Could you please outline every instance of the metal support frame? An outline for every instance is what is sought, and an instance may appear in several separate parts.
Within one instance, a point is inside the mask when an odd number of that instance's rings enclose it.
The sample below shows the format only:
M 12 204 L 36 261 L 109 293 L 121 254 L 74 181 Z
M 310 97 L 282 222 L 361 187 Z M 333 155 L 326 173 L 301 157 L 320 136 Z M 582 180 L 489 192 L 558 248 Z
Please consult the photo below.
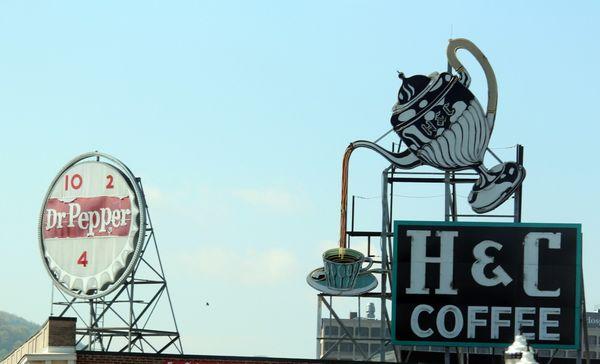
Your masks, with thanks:
M 317 320 L 318 318 L 316 343 L 318 359 L 329 359 L 333 348 L 338 344 L 345 341 L 353 343 L 360 353 L 362 360 L 374 360 L 377 355 L 381 362 L 386 361 L 386 352 L 393 352 L 394 361 L 400 363 L 407 363 L 415 347 L 401 347 L 393 345 L 391 341 L 391 320 L 388 313 L 387 302 L 391 303 L 392 298 L 391 293 L 392 279 L 391 275 L 393 262 L 392 237 L 394 194 L 395 185 L 399 183 L 403 186 L 410 183 L 444 184 L 444 220 L 449 221 L 458 221 L 460 217 L 477 218 L 497 218 L 510 219 L 515 222 L 521 222 L 522 210 L 522 187 L 518 188 L 513 197 L 513 214 L 471 214 L 459 213 L 457 201 L 457 184 L 474 184 L 479 176 L 475 173 L 466 171 L 456 172 L 428 172 L 400 171 L 390 166 L 382 171 L 381 200 L 381 231 L 363 231 L 355 229 L 356 212 L 357 206 L 356 196 L 352 196 L 350 217 L 350 228 L 347 232 L 347 244 L 351 247 L 352 238 L 362 237 L 367 239 L 367 254 L 372 257 L 380 254 L 382 260 L 374 262 L 380 266 L 373 269 L 379 277 L 379 285 L 376 290 L 356 296 L 351 296 L 360 302 L 361 298 L 376 298 L 380 299 L 381 339 L 358 337 L 344 326 L 334 307 L 333 301 L 340 297 L 320 293 L 318 297 Z M 343 329 L 343 334 L 336 337 L 324 335 L 322 323 L 324 313 L 329 315 L 331 324 L 331 317 Z M 444 361 L 449 364 L 451 355 L 455 352 L 458 357 L 459 364 L 469 363 L 469 351 L 447 349 L 444 353 Z M 373 353 L 369 356 L 361 350 L 358 341 L 379 341 L 380 349 L 377 353 Z M 523 164 L 524 147 L 520 145 L 516 145 L 516 159 L 519 164 Z M 324 340 L 333 341 L 333 345 L 319 357 L 320 349 Z M 373 252 L 372 238 L 380 237 L 380 251 Z M 400 145 L 394 144 L 394 149 L 400 149 Z M 501 162 L 498 156 L 492 153 L 497 160 Z M 389 334 L 386 339 L 385 330 Z
M 183 349 L 172 303 L 160 255 L 147 204 L 143 201 L 147 217 L 146 232 L 140 256 L 131 273 L 120 287 L 109 295 L 93 299 L 81 299 L 68 296 L 60 290 L 52 290 L 51 316 L 58 308 L 58 317 L 76 316 L 78 325 L 76 329 L 76 349 L 81 350 L 156 353 L 171 352 L 183 354 Z M 152 316 L 161 305 L 167 305 L 172 319 L 172 330 L 153 329 Z M 143 194 L 141 179 L 136 177 L 136 182 Z M 59 292 L 60 296 L 55 298 L 54 291 Z

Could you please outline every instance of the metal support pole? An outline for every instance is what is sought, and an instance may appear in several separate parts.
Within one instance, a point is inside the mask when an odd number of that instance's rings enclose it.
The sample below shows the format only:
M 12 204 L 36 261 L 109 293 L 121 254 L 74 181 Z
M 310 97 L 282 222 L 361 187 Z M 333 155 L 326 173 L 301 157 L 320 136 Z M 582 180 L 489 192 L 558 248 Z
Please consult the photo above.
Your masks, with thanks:
M 130 299 L 129 306 L 129 315 L 128 336 L 128 352 L 131 352 L 132 346 L 132 335 L 133 313 L 133 294 L 134 292 L 133 275 L 132 273 L 131 279 L 129 299 Z
M 454 181 L 454 175 L 447 171 L 444 173 L 445 181 L 445 221 L 450 221 L 450 216 L 452 216 L 452 221 L 456 221 L 457 215 L 455 207 L 456 193 L 456 187 L 453 183 L 454 190 L 451 192 L 450 180 L 451 176 Z M 464 364 L 462 352 L 456 347 L 457 358 L 458 357 L 459 364 Z M 445 353 L 445 364 L 450 364 L 450 353 L 449 348 L 446 348 Z M 447 72 L 452 75 L 452 67 L 449 62 L 447 65 Z
M 89 316 L 90 318 L 88 328 L 88 348 L 89 350 L 93 350 L 92 345 L 92 335 L 94 327 L 92 327 L 94 321 L 93 320 L 93 300 L 89 298 L 88 304 L 89 302 L 90 309 Z
M 522 185 L 517 188 L 514 194 L 514 222 L 521 223 L 522 215 Z M 522 166 L 523 164 L 524 153 L 524 149 L 522 145 L 518 144 L 516 148 L 517 150 L 517 164 Z
M 323 335 L 321 334 L 322 328 L 322 305 L 320 296 L 317 296 L 317 332 L 316 339 L 317 337 L 316 344 L 316 359 L 321 359 L 321 349 L 322 343 L 324 346 L 324 341 L 320 339 L 319 338 Z
M 355 214 L 355 195 L 352 196 L 351 214 L 351 231 L 354 231 L 355 227 L 354 228 Z
M 452 183 L 451 201 L 451 205 L 452 221 L 457 221 L 457 213 L 458 215 L 457 208 L 457 193 L 456 184 Z M 455 177 L 455 172 L 451 172 L 451 178 L 454 179 Z
M 450 172 L 446 171 L 445 173 L 444 171 L 444 190 L 445 188 L 444 211 L 445 221 L 450 221 L 450 217 L 452 206 L 451 208 L 450 193 L 451 195 L 450 188 Z M 452 72 L 452 67 L 449 62 L 447 65 L 447 72 L 451 74 Z
M 54 316 L 53 311 L 54 313 L 54 284 L 52 284 L 51 295 L 51 311 L 50 316 Z
M 386 309 L 386 300 L 385 296 L 386 290 L 388 262 L 387 245 L 387 233 L 389 221 L 388 210 L 388 198 L 387 194 L 388 192 L 387 188 L 388 182 L 388 173 L 391 167 L 387 167 L 382 173 L 382 227 L 381 240 L 382 262 L 381 292 L 382 292 L 380 303 L 380 319 L 381 317 L 380 331 L 382 335 L 380 349 L 380 361 L 385 362 L 385 347 L 384 338 L 385 322 L 383 318 L 383 314 Z
M 361 299 L 359 295 L 357 298 L 357 317 L 358 321 L 357 322 L 358 331 L 360 334 L 362 325 L 361 324 Z M 356 360 L 356 354 L 355 356 L 356 351 L 353 351 L 353 360 Z
M 452 208 L 451 201 L 450 180 L 450 172 L 445 172 L 444 175 L 444 209 L 444 220 L 446 221 L 450 221 L 451 210 Z

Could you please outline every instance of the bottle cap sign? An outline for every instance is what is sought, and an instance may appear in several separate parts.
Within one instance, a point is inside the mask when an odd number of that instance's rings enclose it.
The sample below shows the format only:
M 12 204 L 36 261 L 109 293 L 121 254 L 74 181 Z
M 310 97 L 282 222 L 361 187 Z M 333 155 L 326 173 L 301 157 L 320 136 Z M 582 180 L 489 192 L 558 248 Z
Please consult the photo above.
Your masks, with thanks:
M 45 199 L 41 213 L 39 230 L 42 255 L 48 271 L 60 289 L 73 296 L 83 298 L 99 297 L 111 292 L 124 280 L 137 260 L 144 235 L 145 210 L 140 202 L 142 200 L 140 191 L 131 172 L 124 165 L 114 158 L 98 153 L 92 153 L 78 157 L 65 167 L 54 180 Z M 110 162 L 89 158 L 102 156 Z

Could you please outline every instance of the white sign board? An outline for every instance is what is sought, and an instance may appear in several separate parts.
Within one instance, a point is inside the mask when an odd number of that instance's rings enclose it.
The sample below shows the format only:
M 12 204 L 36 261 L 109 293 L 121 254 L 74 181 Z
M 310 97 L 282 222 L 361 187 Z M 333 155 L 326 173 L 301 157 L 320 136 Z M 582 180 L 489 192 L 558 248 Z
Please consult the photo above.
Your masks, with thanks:
M 140 225 L 144 223 L 144 210 L 140 205 L 139 191 L 127 168 L 121 168 L 117 165 L 90 159 L 79 161 L 71 164 L 61 171 L 51 186 L 43 206 L 40 222 L 40 242 L 44 260 L 52 277 L 63 291 L 78 297 L 97 297 L 108 293 L 121 282 L 137 259 L 140 236 Z

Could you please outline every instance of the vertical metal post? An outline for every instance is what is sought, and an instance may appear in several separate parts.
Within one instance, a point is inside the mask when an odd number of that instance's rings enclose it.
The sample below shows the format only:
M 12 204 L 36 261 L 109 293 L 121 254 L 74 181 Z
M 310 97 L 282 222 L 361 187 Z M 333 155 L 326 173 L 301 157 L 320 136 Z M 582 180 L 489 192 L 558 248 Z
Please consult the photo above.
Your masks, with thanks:
M 391 227 L 392 222 L 393 212 L 393 203 L 394 187 L 394 183 L 392 183 L 388 185 L 390 189 L 389 193 L 388 216 L 388 231 L 392 231 L 392 225 Z M 396 169 L 392 163 L 390 173 L 390 177 L 394 178 L 395 169 Z M 402 143 L 401 140 L 398 144 L 396 152 L 400 153 L 400 149 L 402 144 Z M 394 147 L 395 143 L 393 143 L 392 151 L 394 151 Z
M 389 195 L 388 216 L 388 231 L 392 231 L 392 225 L 391 227 L 392 222 L 393 210 L 393 203 L 394 185 L 392 182 L 389 187 L 390 187 Z M 391 173 L 391 177 L 393 177 L 395 169 L 392 166 Z
M 357 324 L 358 330 L 359 336 L 360 334 L 362 325 L 361 320 L 361 298 L 359 295 L 357 298 L 357 316 L 358 320 Z M 356 351 L 357 350 L 354 350 L 354 354 Z M 367 351 L 368 353 L 368 350 Z M 353 357 L 354 359 L 354 356 Z
M 456 183 L 453 182 L 451 188 L 452 186 L 451 201 L 451 205 L 452 221 L 457 221 L 457 192 Z M 454 182 L 455 175 L 455 172 L 451 172 L 451 178 Z
M 354 231 L 355 212 L 355 195 L 352 196 L 351 214 L 351 231 Z
M 317 308 L 317 332 L 316 339 L 317 337 L 316 344 L 316 359 L 321 359 L 321 346 L 322 342 L 324 345 L 324 340 L 318 339 L 323 335 L 321 334 L 322 328 L 322 306 L 321 299 L 319 295 L 317 295 L 317 299 L 318 303 Z
M 395 346 L 392 341 L 392 331 L 389 316 L 387 309 L 386 292 L 385 286 L 383 286 L 382 293 L 382 308 L 384 308 L 381 313 L 382 327 L 386 327 L 381 329 L 382 341 L 385 337 L 385 332 L 389 332 L 390 344 L 395 354 L 396 362 L 402 362 L 402 353 L 399 347 Z M 387 188 L 388 184 L 390 185 L 389 200 L 386 198 L 385 220 L 387 220 L 387 227 L 386 232 L 393 231 L 393 217 L 394 195 L 394 183 L 390 184 L 386 172 L 384 182 Z M 386 246 L 386 251 L 385 266 L 381 266 L 391 273 L 387 277 L 389 281 L 391 292 L 391 287 L 393 283 L 392 278 L 391 271 L 393 267 L 393 247 L 387 233 L 381 243 Z M 396 169 L 392 164 L 389 175 L 393 178 Z M 401 140 L 398 144 L 396 152 L 400 152 L 401 146 Z M 382 282 L 387 278 L 382 274 Z M 385 325 L 383 325 L 383 318 L 385 312 Z
M 446 171 L 444 174 L 444 189 L 445 187 L 444 211 L 445 221 L 450 221 L 450 217 L 452 208 L 451 203 L 450 178 L 450 172 Z M 452 68 L 450 64 L 448 62 L 447 67 L 447 72 L 451 74 L 452 72 Z
M 445 195 L 444 202 L 444 221 L 450 221 L 451 209 L 451 201 L 450 180 L 450 172 L 445 172 L 444 175 L 444 186 L 445 192 L 444 197 Z
M 332 300 L 332 296 L 329 296 L 329 306 L 327 307 L 329 312 L 329 317 L 328 324 L 329 326 L 333 326 L 332 323 L 333 311 L 331 308 L 333 307 Z M 339 350 L 336 350 L 336 355 L 339 359 Z M 337 343 L 336 344 L 337 346 Z
M 450 177 L 450 172 L 445 171 L 444 176 L 444 184 L 445 194 L 444 205 L 445 203 L 444 210 L 444 217 L 445 217 L 444 221 L 450 221 L 451 210 L 450 191 L 450 185 L 449 181 Z M 444 354 L 444 364 L 450 364 L 450 351 L 449 347 L 445 347 Z
M 514 222 L 521 222 L 522 204 L 522 185 L 517 188 L 514 194 Z M 516 148 L 517 150 L 517 164 L 522 166 L 523 164 L 524 153 L 524 149 L 522 145 L 518 144 Z
M 383 333 L 386 328 L 383 314 L 386 309 L 386 298 L 385 296 L 387 288 L 387 271 L 388 267 L 387 240 L 387 234 L 389 221 L 388 208 L 388 197 L 387 195 L 388 191 L 387 187 L 388 183 L 388 173 L 391 167 L 385 168 L 382 173 L 382 226 L 381 234 L 382 266 L 380 309 L 380 317 L 381 321 L 380 330 L 381 334 L 380 351 L 380 361 L 385 362 L 385 341 Z
M 53 312 L 54 306 L 54 284 L 52 284 L 51 295 L 51 311 L 50 316 L 54 316 Z
M 88 350 L 93 350 L 92 345 L 92 333 L 94 328 L 92 325 L 94 324 L 93 317 L 93 300 L 89 298 L 88 302 L 90 307 L 89 317 L 90 317 L 89 321 L 88 330 Z
M 445 172 L 444 176 L 445 182 L 444 180 L 445 192 L 445 205 L 444 209 L 445 221 L 449 221 L 451 208 L 450 201 L 450 184 L 449 186 L 450 172 Z M 444 364 L 450 364 L 450 352 L 448 347 L 445 347 L 444 356 Z M 452 72 L 452 67 L 449 62 L 447 65 L 447 71 L 450 75 Z
M 130 299 L 129 306 L 129 312 L 128 345 L 128 351 L 131 352 L 132 348 L 132 334 L 133 318 L 134 314 L 133 309 L 134 285 L 134 274 L 132 271 L 131 277 L 130 292 L 129 301 Z

